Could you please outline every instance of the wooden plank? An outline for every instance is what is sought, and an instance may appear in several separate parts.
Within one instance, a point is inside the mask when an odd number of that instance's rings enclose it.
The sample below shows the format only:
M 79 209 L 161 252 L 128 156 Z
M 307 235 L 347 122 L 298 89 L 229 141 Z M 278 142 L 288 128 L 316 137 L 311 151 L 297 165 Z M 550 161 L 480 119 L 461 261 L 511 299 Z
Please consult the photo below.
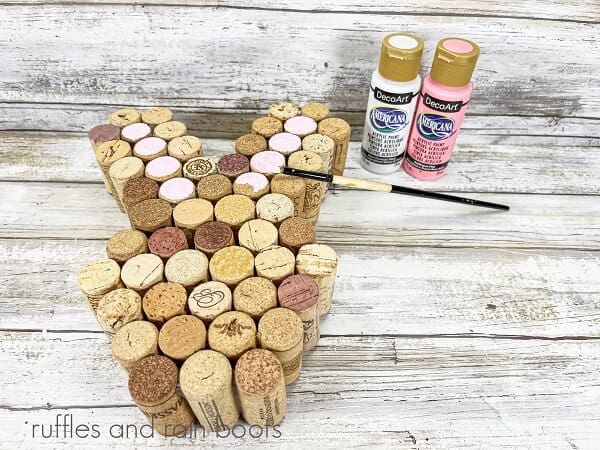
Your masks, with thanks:
M 523 448 L 583 448 L 600 440 L 598 411 L 600 391 L 595 375 L 600 367 L 598 341 L 525 341 L 521 340 L 369 338 L 324 338 L 317 349 L 305 356 L 300 380 L 288 388 L 288 413 L 280 428 L 281 438 L 262 440 L 260 444 L 288 448 L 298 448 L 298 441 L 308 448 L 355 448 L 363 446 L 390 448 L 514 448 L 516 442 Z M 56 334 L 3 333 L 0 347 L 6 360 L 0 367 L 3 383 L 1 416 L 3 423 L 0 440 L 8 448 L 32 447 L 75 442 L 89 446 L 133 444 L 153 448 L 165 445 L 198 446 L 198 439 L 137 439 L 127 440 L 110 438 L 109 429 L 112 424 L 126 423 L 141 426 L 146 422 L 129 400 L 124 373 L 113 360 L 105 336 L 82 333 Z M 71 413 L 75 423 L 97 423 L 103 435 L 100 439 L 31 439 L 32 424 L 55 423 L 57 414 Z M 252 439 L 202 437 L 202 445 L 212 448 L 225 444 L 238 448 L 256 442 Z M 37 382 L 11 383 L 15 373 L 22 372 L 24 366 Z
M 473 145 L 459 144 L 452 160 L 448 175 L 434 183 L 419 182 L 402 172 L 386 176 L 372 174 L 363 170 L 359 165 L 360 144 L 353 142 L 350 148 L 346 175 L 364 178 L 382 179 L 395 184 L 402 184 L 428 190 L 523 193 L 600 194 L 600 187 L 597 182 L 597 174 L 600 170 L 600 148 L 565 146 L 540 147 L 504 145 Z M 101 182 L 100 173 L 86 137 L 78 134 L 46 133 L 0 132 L 0 180 L 19 181 Z M 205 155 L 216 157 L 233 151 L 233 143 L 229 140 L 205 139 Z
M 600 130 L 598 119 L 573 117 L 475 115 L 467 114 L 460 133 L 460 144 L 487 144 L 557 146 L 600 146 Z M 0 130 L 48 132 L 76 131 L 85 132 L 95 125 L 105 122 L 109 111 L 116 109 L 117 105 L 41 104 L 15 103 L 0 103 Z M 177 119 L 183 121 L 191 132 L 205 138 L 225 138 L 234 139 L 243 134 L 247 133 L 253 120 L 266 113 L 264 109 L 202 110 L 198 108 L 188 108 L 168 105 L 168 99 L 160 103 L 172 107 Z M 364 111 L 332 111 L 333 115 L 344 118 L 353 126 L 353 140 L 361 141 L 364 118 Z M 133 105 L 142 110 L 148 105 Z
M 501 212 L 458 204 L 421 199 L 414 197 L 349 190 L 331 192 L 323 203 L 317 229 L 321 241 L 334 244 L 454 247 L 476 246 L 480 247 L 525 248 L 537 247 L 595 249 L 600 249 L 600 203 L 585 196 L 561 195 L 557 196 L 518 194 L 489 194 L 465 193 L 465 196 L 511 205 L 511 212 Z M 3 213 L 0 219 L 0 237 L 15 238 L 105 239 L 115 232 L 130 225 L 125 215 L 117 208 L 114 198 L 107 193 L 103 185 L 85 184 L 0 182 L 0 190 L 9 193 L 0 197 L 0 207 Z M 93 200 L 93 212 L 89 209 Z
M 600 254 L 595 252 L 540 250 L 454 249 L 383 247 L 356 247 L 335 245 L 341 260 L 337 278 L 332 312 L 322 323 L 322 334 L 327 335 L 441 335 L 445 334 L 486 335 L 520 335 L 550 337 L 573 336 L 600 336 Z M 76 240 L 2 240 L 0 244 L 0 271 L 4 280 L 0 285 L 0 329 L 100 330 L 88 308 L 76 284 L 76 274 L 85 263 L 104 256 L 104 242 Z
M 190 107 L 263 109 L 269 103 L 288 97 L 293 101 L 326 100 L 335 111 L 358 111 L 364 108 L 370 73 L 375 67 L 381 39 L 386 32 L 397 29 L 400 18 L 403 30 L 417 33 L 428 41 L 422 70 L 427 70 L 432 57 L 433 43 L 442 36 L 467 34 L 482 46 L 483 54 L 475 76 L 476 89 L 470 111 L 477 114 L 597 117 L 600 88 L 594 77 L 600 70 L 600 59 L 596 57 L 596 24 L 507 18 L 447 16 L 400 16 L 373 13 L 357 15 L 344 13 L 280 11 L 227 8 L 198 8 L 152 5 L 90 5 L 72 6 L 59 4 L 32 7 L 20 5 L 2 7 L 6 26 L 0 30 L 1 78 L 5 80 L 0 93 L 3 102 L 154 104 L 169 99 L 169 104 Z M 121 26 L 126 16 L 128 27 Z M 282 51 L 282 38 L 287 45 Z
M 204 1 L 200 4 L 194 0 L 62 0 L 36 0 L 24 2 L 20 0 L 4 0 L 3 4 L 72 4 L 76 5 L 93 4 L 151 4 L 196 7 L 221 7 L 237 9 L 279 10 L 286 11 L 302 11 L 314 13 L 325 12 L 342 12 L 356 14 L 372 13 L 396 15 L 443 16 L 479 16 L 544 19 L 561 21 L 600 22 L 600 14 L 593 0 L 578 1 L 538 0 L 529 0 L 510 5 L 486 0 L 471 1 L 468 6 L 449 0 L 423 1 L 374 0 L 370 1 L 360 0 L 338 0 L 328 3 L 324 3 L 318 0 L 306 0 L 300 3 L 289 0 L 226 0 Z

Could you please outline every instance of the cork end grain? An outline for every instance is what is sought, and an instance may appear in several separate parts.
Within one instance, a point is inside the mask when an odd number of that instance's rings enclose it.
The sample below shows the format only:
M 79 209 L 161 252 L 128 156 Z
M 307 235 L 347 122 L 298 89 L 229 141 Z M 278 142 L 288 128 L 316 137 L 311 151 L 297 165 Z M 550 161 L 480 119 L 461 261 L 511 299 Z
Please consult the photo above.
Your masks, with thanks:
M 179 283 L 186 287 L 194 286 L 208 279 L 208 267 L 209 261 L 206 255 L 199 250 L 185 249 L 174 254 L 165 264 L 165 276 L 168 281 Z
M 187 249 L 188 246 L 186 234 L 180 228 L 174 227 L 165 227 L 157 230 L 158 231 L 153 232 L 148 241 L 148 245 L 151 252 L 156 255 L 163 258 L 169 258 L 181 250 Z
M 93 145 L 98 145 L 104 142 L 114 140 L 118 140 L 120 136 L 120 129 L 118 126 L 110 124 L 102 124 L 96 126 L 89 130 L 88 135 L 89 140 L 91 141 Z
M 98 304 L 97 313 L 97 319 L 105 331 L 111 332 L 115 332 L 127 324 L 134 321 L 143 319 L 142 310 L 142 298 L 138 293 L 130 289 L 116 289 L 104 295 Z
M 164 265 L 160 257 L 153 254 L 140 254 L 128 260 L 123 266 L 121 273 L 121 279 L 126 286 L 135 290 L 144 290 L 149 288 L 162 280 L 164 271 Z
M 201 398 L 212 395 L 220 392 L 231 385 L 232 381 L 233 371 L 229 360 L 221 353 L 211 350 L 200 350 L 188 358 L 183 364 L 181 368 L 179 378 L 181 386 L 187 397 L 196 398 Z
M 233 293 L 233 305 L 236 310 L 244 312 L 253 318 L 258 320 L 267 310 L 277 307 L 277 289 L 273 282 L 263 277 L 251 277 L 241 282 L 235 289 Z
M 233 227 L 239 227 L 245 222 L 255 217 L 255 203 L 249 198 L 242 195 L 234 194 L 221 198 L 215 206 L 214 211 L 215 217 L 217 221 L 223 222 Z
M 286 195 L 278 193 L 271 193 L 262 197 L 257 201 L 256 208 L 256 212 L 258 217 L 273 223 L 279 223 L 288 218 L 294 216 L 294 205 L 292 200 Z
M 281 383 L 283 376 L 283 371 L 281 363 L 273 353 L 264 349 L 255 349 L 245 353 L 237 362 L 235 368 L 235 382 L 237 387 L 244 392 L 251 394 L 263 395 L 269 393 L 277 384 Z
M 213 320 L 222 313 L 231 310 L 232 302 L 232 294 L 230 288 L 224 283 L 216 281 L 208 281 L 197 286 L 191 293 L 188 299 L 188 306 L 191 313 L 204 321 L 209 322 Z
M 203 152 L 202 147 L 203 146 L 202 142 L 198 137 L 187 135 L 184 136 L 176 137 L 168 143 L 168 154 L 182 162 L 184 162 L 194 157 L 202 156 Z
M 128 211 L 135 205 L 145 200 L 157 199 L 158 197 L 159 186 L 157 182 L 145 177 L 139 177 L 127 181 L 124 186 L 123 191 L 123 203 Z
M 245 352 L 256 347 L 256 326 L 253 319 L 247 314 L 237 311 L 229 311 L 220 315 L 210 324 L 208 332 L 208 342 L 211 349 L 221 352 L 230 359 L 237 359 Z
M 89 263 L 81 269 L 78 275 L 78 283 L 82 291 L 88 295 L 99 295 L 104 294 L 113 289 L 117 286 L 120 280 L 120 274 L 121 270 L 117 262 L 111 259 L 100 259 Z
M 314 225 L 304 218 L 298 217 L 292 217 L 294 218 L 289 218 L 282 222 L 279 229 L 279 235 L 281 244 L 296 250 L 307 244 L 314 243 L 315 239 L 315 230 Z
M 322 244 L 308 244 L 301 247 L 296 258 L 296 267 L 299 272 L 318 277 L 329 275 L 336 270 L 338 263 L 338 258 L 336 252 L 330 246 Z
M 158 355 L 153 355 L 144 358 L 136 363 L 134 365 L 130 371 L 128 385 L 131 396 L 135 403 L 146 406 L 153 406 L 164 402 L 174 395 L 178 379 L 178 369 L 174 362 L 170 359 L 164 356 Z
M 319 296 L 319 291 L 317 283 L 308 275 L 300 274 L 296 274 L 285 279 L 278 288 L 278 298 L 281 306 L 295 311 L 302 311 L 311 308 L 317 304 Z
M 267 311 L 259 321 L 258 330 L 258 337 L 261 347 L 277 351 L 285 351 L 295 346 L 303 337 L 303 327 L 302 322 L 298 315 L 293 311 L 287 308 L 279 307 Z
M 204 157 L 196 157 L 191 159 L 184 163 L 183 168 L 183 172 L 186 177 L 195 181 L 199 181 L 203 177 L 216 173 L 216 166 L 214 162 L 208 158 Z
M 161 227 L 170 225 L 171 223 L 172 207 L 168 201 L 161 199 L 149 199 L 136 204 L 129 209 L 129 216 L 131 221 L 135 228 L 143 231 L 152 232 Z
M 328 117 L 330 112 L 328 106 L 322 103 L 316 102 L 308 102 L 302 107 L 301 114 L 311 118 L 318 122 Z
M 276 245 L 261 250 L 256 256 L 255 263 L 256 271 L 258 275 L 273 281 L 280 281 L 286 277 L 291 275 L 294 273 L 295 261 L 295 256 L 289 249 Z
M 111 141 L 106 141 L 98 146 L 95 151 L 96 158 L 100 165 L 107 168 L 116 161 L 132 154 L 131 144 L 123 140 L 113 140 Z
M 162 107 L 154 107 L 156 108 L 151 108 L 141 113 L 141 120 L 145 123 L 153 126 L 158 125 L 162 123 L 171 121 L 173 117 L 173 113 L 170 109 Z
M 257 253 L 266 248 L 278 244 L 278 230 L 272 223 L 261 219 L 253 219 L 243 224 L 238 233 L 238 239 L 239 245 L 248 249 L 254 253 Z
M 283 125 L 282 121 L 276 118 L 272 117 L 262 117 L 255 120 L 252 124 L 251 128 L 253 133 L 264 137 L 265 138 L 269 138 L 274 135 L 278 133 L 283 131 Z
M 300 109 L 294 104 L 290 102 L 280 102 L 270 105 L 269 110 L 269 116 L 273 117 L 281 121 L 284 121 L 296 116 L 300 113 Z
M 318 127 L 318 133 L 323 134 L 330 137 L 336 141 L 342 141 L 348 138 L 351 131 L 351 127 L 345 120 L 338 118 L 327 118 L 319 122 Z
M 177 121 L 169 121 L 158 124 L 154 129 L 154 135 L 168 141 L 178 137 L 183 136 L 187 133 L 187 128 L 185 124 L 181 122 Z
M 122 363 L 125 367 L 129 367 L 135 362 L 148 355 L 157 353 L 157 344 L 159 332 L 156 326 L 147 321 L 140 320 L 127 323 L 117 331 L 112 342 L 112 352 L 116 359 Z
M 250 157 L 254 155 L 267 149 L 267 143 L 266 139 L 262 136 L 258 134 L 247 134 L 239 137 L 235 142 L 235 148 L 236 152 L 245 156 Z
M 119 127 L 123 127 L 131 124 L 141 122 L 141 116 L 140 112 L 135 109 L 131 108 L 123 108 L 113 112 L 109 117 L 109 122 L 114 125 Z
M 161 328 L 159 334 L 158 342 L 161 352 L 167 356 L 176 360 L 184 360 L 196 352 L 204 348 L 206 340 L 206 329 L 204 323 L 198 318 L 192 315 L 181 315 L 169 319 Z
M 317 154 L 309 151 L 302 150 L 296 152 L 291 155 L 288 160 L 288 166 L 295 169 L 311 171 L 319 171 L 322 166 L 322 161 L 321 157 Z
M 198 183 L 197 188 L 197 194 L 199 198 L 209 200 L 207 201 L 215 202 L 228 195 L 231 195 L 233 191 L 232 181 L 224 175 L 217 174 L 213 174 L 202 178 Z
M 254 275 L 254 257 L 248 249 L 237 246 L 229 246 L 217 251 L 212 257 L 209 264 L 209 268 L 212 280 L 220 281 L 230 286 L 236 285 L 243 280 Z
M 157 284 L 147 291 L 143 298 L 143 310 L 149 320 L 155 323 L 161 324 L 175 316 L 185 314 L 185 306 L 187 302 L 187 293 L 184 287 L 180 283 L 166 282 L 162 282 Z
M 233 244 L 234 238 L 234 234 L 230 226 L 222 222 L 206 222 L 198 227 L 194 235 L 194 239 L 195 247 L 199 250 L 205 251 L 212 254 L 221 249 Z
M 248 159 L 246 156 L 239 154 L 235 153 L 231 154 L 225 155 L 218 160 L 217 165 L 217 169 L 219 173 L 226 176 L 230 178 L 234 178 L 241 174 L 250 171 L 250 164 Z

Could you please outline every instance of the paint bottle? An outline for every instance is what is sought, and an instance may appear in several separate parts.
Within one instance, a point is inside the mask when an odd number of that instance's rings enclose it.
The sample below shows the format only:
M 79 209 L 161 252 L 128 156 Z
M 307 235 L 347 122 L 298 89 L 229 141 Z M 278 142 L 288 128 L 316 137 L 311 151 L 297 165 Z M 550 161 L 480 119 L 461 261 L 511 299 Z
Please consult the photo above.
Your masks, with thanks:
M 425 180 L 434 180 L 444 176 L 466 111 L 466 107 L 471 97 L 472 89 L 471 77 L 479 55 L 479 47 L 473 42 L 460 38 L 444 38 L 438 42 L 430 74 L 425 77 L 403 165 L 404 170 L 413 177 Z
M 389 173 L 399 170 L 406 147 L 421 84 L 421 79 L 418 73 L 424 45 L 420 38 L 402 33 L 392 33 L 383 39 L 378 68 L 372 75 L 361 149 L 361 166 L 374 173 Z

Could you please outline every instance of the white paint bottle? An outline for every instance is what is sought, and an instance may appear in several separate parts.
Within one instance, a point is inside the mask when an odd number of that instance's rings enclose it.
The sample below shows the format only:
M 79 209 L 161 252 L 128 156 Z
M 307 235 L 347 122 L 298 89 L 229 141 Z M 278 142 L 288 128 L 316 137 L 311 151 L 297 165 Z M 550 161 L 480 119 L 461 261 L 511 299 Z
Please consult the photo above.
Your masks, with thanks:
M 375 173 L 389 173 L 399 170 L 406 147 L 421 84 L 421 79 L 418 73 L 424 45 L 422 39 L 408 34 L 394 32 L 383 39 L 378 68 L 372 75 L 361 149 L 361 164 L 365 169 Z

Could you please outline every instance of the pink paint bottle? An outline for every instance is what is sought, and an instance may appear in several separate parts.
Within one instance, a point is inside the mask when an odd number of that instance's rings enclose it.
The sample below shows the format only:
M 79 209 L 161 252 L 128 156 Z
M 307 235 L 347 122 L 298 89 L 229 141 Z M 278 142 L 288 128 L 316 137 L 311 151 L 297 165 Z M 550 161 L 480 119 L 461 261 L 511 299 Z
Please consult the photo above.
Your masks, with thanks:
M 471 97 L 472 89 L 471 77 L 479 55 L 479 47 L 471 41 L 460 38 L 445 38 L 438 42 L 430 73 L 424 78 L 421 93 L 409 139 L 403 167 L 408 174 L 416 178 L 426 180 L 434 180 L 444 176 L 466 111 L 466 107 Z

